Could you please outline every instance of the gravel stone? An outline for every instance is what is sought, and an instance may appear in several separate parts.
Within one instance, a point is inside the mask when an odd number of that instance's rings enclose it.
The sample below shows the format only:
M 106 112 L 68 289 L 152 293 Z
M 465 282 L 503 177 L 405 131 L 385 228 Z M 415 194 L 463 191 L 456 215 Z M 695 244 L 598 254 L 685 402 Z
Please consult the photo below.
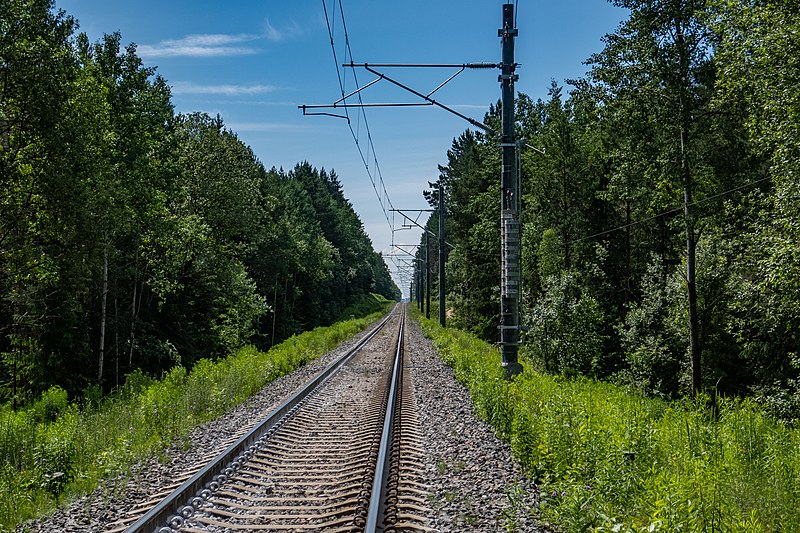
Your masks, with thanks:
M 504 531 L 531 532 L 547 531 L 535 519 L 538 497 L 537 486 L 523 475 L 519 466 L 512 458 L 509 445 L 496 438 L 490 426 L 474 415 L 467 390 L 455 380 L 452 370 L 442 362 L 416 322 L 408 321 L 406 354 L 415 391 L 426 461 L 423 481 L 430 489 L 427 502 L 430 507 L 429 523 L 436 532 L 487 532 Z M 217 419 L 194 429 L 186 438 L 174 443 L 160 454 L 133 467 L 130 475 L 104 481 L 96 490 L 67 504 L 48 517 L 24 524 L 17 531 L 36 532 L 100 532 L 125 515 L 128 510 L 168 488 L 190 467 L 224 448 L 231 440 L 243 434 L 284 400 L 363 336 L 362 332 L 322 357 L 269 384 L 251 399 Z
M 98 533 L 108 530 L 110 524 L 124 517 L 128 510 L 162 492 L 169 487 L 189 468 L 212 457 L 212 450 L 218 453 L 232 440 L 244 434 L 289 396 L 357 342 L 371 327 L 342 343 L 334 350 L 265 386 L 261 391 L 239 406 L 231 410 L 215 420 L 197 427 L 186 438 L 174 443 L 160 454 L 134 466 L 129 476 L 107 480 L 91 493 L 67 504 L 48 517 L 28 522 L 16 529 L 21 532 L 44 533 L 84 532 Z
M 496 437 L 491 427 L 474 413 L 468 391 L 455 379 L 453 370 L 440 359 L 429 339 L 424 337 L 417 322 L 412 321 L 407 332 L 406 356 L 410 356 L 411 373 L 416 395 L 421 432 L 424 438 L 427 458 L 424 481 L 430 488 L 431 523 L 437 532 L 479 532 L 484 533 L 500 531 L 531 532 L 547 531 L 535 520 L 538 498 L 538 487 L 523 474 L 511 454 L 510 446 Z

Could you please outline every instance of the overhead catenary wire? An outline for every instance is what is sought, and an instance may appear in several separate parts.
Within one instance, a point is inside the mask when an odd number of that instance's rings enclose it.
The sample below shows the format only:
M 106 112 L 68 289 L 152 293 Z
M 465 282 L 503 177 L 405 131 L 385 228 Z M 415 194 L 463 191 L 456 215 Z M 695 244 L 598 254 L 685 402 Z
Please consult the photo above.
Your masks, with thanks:
M 376 195 L 386 220 L 392 230 L 394 226 L 389 214 L 394 207 L 388 194 L 377 157 L 369 125 L 364 108 L 360 108 L 355 118 L 357 123 L 354 128 L 353 120 L 347 107 L 343 107 L 348 126 L 361 159 Z M 343 102 L 353 94 L 346 94 L 346 74 L 342 73 L 336 49 L 335 36 L 336 16 L 337 3 L 344 39 L 344 56 L 353 64 L 353 58 L 342 1 L 338 0 L 333 0 L 331 14 L 329 12 L 326 0 L 322 1 L 331 47 L 341 94 Z M 361 140 L 361 130 L 362 122 L 366 133 L 367 143 L 366 148 L 362 147 Z M 352 68 L 353 82 L 358 88 L 358 81 L 356 73 Z M 363 105 L 360 93 L 356 93 L 359 103 Z
M 347 121 L 350 132 L 380 206 L 390 230 L 394 231 L 394 207 L 388 194 L 377 157 L 362 98 L 359 90 L 355 93 L 361 106 L 356 116 L 356 126 L 355 129 L 348 108 L 344 106 L 344 117 Z M 337 75 L 342 101 L 346 102 L 353 94 L 346 94 L 346 76 L 340 69 L 341 63 L 338 58 L 335 39 L 336 13 L 337 3 L 344 39 L 344 56 L 353 65 L 353 56 L 348 33 L 342 0 L 333 0 L 332 12 L 329 16 L 328 8 L 326 0 L 322 0 L 323 8 L 326 19 L 332 53 Z M 362 118 L 367 138 L 366 155 L 360 141 Z M 354 85 L 358 90 L 359 86 L 355 68 L 351 68 Z M 393 258 L 392 263 L 400 276 L 401 265 Z M 370 168 L 373 163 L 374 171 Z
M 514 28 L 518 27 L 517 23 L 519 11 L 518 7 L 519 3 L 519 0 L 515 0 L 514 11 Z

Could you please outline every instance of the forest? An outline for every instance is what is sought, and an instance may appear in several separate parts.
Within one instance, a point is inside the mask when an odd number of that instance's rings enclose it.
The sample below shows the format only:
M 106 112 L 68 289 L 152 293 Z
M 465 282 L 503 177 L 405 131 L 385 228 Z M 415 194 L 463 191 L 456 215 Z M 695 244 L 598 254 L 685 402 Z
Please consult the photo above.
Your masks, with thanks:
M 586 59 L 586 77 L 568 81 L 568 89 L 553 82 L 546 99 L 534 100 L 521 93 L 515 102 L 517 136 L 545 154 L 523 147 L 519 156 L 522 203 L 524 359 L 538 370 L 569 377 L 584 376 L 625 384 L 647 395 L 668 399 L 696 396 L 752 397 L 774 416 L 793 423 L 800 415 L 800 66 L 800 3 L 787 0 L 612 0 L 631 14 L 614 33 L 604 36 L 602 50 Z M 500 253 L 500 157 L 496 139 L 469 129 L 454 140 L 427 199 L 439 211 L 437 185 L 443 184 L 446 221 L 446 295 L 449 325 L 468 330 L 493 343 L 498 341 Z M 499 130 L 500 104 L 490 106 L 485 122 Z M 428 230 L 438 234 L 438 212 L 428 220 Z M 432 269 L 437 270 L 436 239 L 432 239 Z
M 336 174 L 301 161 L 292 170 L 268 169 L 218 116 L 174 113 L 169 84 L 137 56 L 135 45 L 123 46 L 120 34 L 108 34 L 95 44 L 77 30 L 76 21 L 48 0 L 17 0 L 0 2 L 0 341 L 0 403 L 18 409 L 55 385 L 76 397 L 95 398 L 124 383 L 125 376 L 135 371 L 157 376 L 179 364 L 189 369 L 198 359 L 223 357 L 248 344 L 265 349 L 296 333 L 331 323 L 371 292 L 396 300 L 400 295 L 381 256 L 375 251 Z

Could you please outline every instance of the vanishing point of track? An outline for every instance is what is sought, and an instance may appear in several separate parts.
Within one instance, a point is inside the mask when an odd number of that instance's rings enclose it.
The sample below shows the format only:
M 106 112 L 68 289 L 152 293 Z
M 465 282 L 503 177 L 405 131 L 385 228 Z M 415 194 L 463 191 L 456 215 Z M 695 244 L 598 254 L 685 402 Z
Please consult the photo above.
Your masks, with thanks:
M 130 532 L 322 531 L 338 532 L 425 531 L 425 489 L 418 484 L 422 452 L 417 447 L 414 397 L 409 378 L 404 380 L 403 350 L 405 306 L 399 306 L 352 348 L 279 406 L 275 411 L 213 459 L 186 475 L 187 479 L 165 499 L 148 502 L 141 507 L 148 511 L 123 529 Z

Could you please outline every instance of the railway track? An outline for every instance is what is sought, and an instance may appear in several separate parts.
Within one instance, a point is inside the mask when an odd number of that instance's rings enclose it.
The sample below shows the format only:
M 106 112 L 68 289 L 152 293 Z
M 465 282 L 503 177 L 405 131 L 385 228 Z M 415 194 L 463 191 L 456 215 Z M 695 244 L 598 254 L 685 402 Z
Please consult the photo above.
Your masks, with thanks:
M 165 498 L 155 498 L 140 507 L 141 516 L 129 517 L 117 531 L 134 532 L 311 531 L 352 532 L 426 531 L 426 489 L 419 484 L 423 453 L 417 446 L 415 395 L 403 364 L 405 306 L 400 306 L 372 330 L 360 342 L 283 403 L 274 412 L 207 463 L 184 475 L 185 480 Z

